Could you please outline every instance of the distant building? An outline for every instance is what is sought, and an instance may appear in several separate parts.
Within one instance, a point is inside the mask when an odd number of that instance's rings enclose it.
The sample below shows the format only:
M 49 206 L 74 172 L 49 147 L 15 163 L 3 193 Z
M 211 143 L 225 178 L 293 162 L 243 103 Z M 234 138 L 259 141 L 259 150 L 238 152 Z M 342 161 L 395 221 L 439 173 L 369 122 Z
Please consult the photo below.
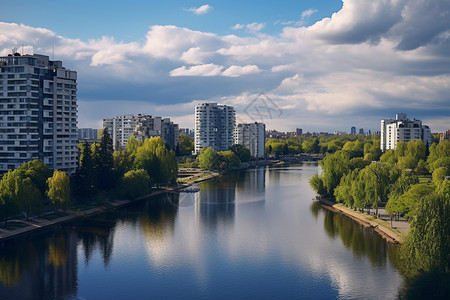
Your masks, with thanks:
M 199 153 L 204 148 L 210 147 L 217 151 L 226 151 L 233 145 L 234 141 L 235 115 L 235 111 L 233 107 L 225 105 L 221 105 L 216 103 L 203 103 L 195 106 L 195 153 Z
M 138 122 L 142 118 L 147 115 L 139 114 L 127 114 L 125 115 L 117 116 L 113 118 L 103 119 L 103 128 L 106 128 L 108 132 L 112 137 L 114 150 L 125 149 L 127 142 L 130 137 L 134 135 L 134 131 Z
M 359 135 L 364 135 L 364 130 L 365 129 L 361 128 L 359 130 Z
M 389 149 L 395 149 L 398 142 L 408 142 L 412 140 L 422 139 L 426 146 L 431 146 L 432 140 L 431 132 L 429 127 L 425 125 L 422 125 L 422 121 L 414 119 L 415 120 L 409 120 L 406 114 L 397 114 L 395 119 L 387 119 L 381 120 L 380 147 L 383 152 Z
M 138 122 L 135 128 L 135 136 L 137 140 L 144 140 L 153 137 L 160 137 L 163 141 L 169 148 L 173 150 L 175 149 L 179 139 L 179 131 L 178 124 L 174 124 L 169 118 L 154 117 L 148 116 L 143 116 Z
M 78 141 L 88 140 L 89 141 L 93 141 L 97 140 L 98 129 L 86 128 L 79 128 L 78 131 Z
M 449 140 L 450 138 L 450 130 L 448 130 L 440 134 L 440 141 L 442 142 L 444 140 Z
M 179 130 L 179 134 L 184 134 L 192 138 L 193 140 L 195 136 L 195 134 L 194 130 L 188 129 L 190 128 L 180 128 Z
M 253 123 L 238 124 L 235 129 L 234 143 L 242 145 L 249 149 L 251 156 L 258 158 L 265 158 L 265 124 L 256 122 Z
M 301 136 L 303 132 L 301 128 L 296 128 L 296 136 Z
M 135 136 L 139 140 L 143 140 L 152 137 L 159 136 L 167 146 L 174 150 L 178 141 L 178 125 L 171 122 L 169 118 L 153 117 L 151 115 L 139 114 L 125 114 L 127 115 L 117 116 L 113 118 L 103 119 L 103 127 L 107 129 L 112 138 L 114 149 L 117 150 L 126 148 L 127 142 L 131 136 Z
M 334 135 L 347 135 L 347 133 L 342 131 L 334 131 Z
M 0 173 L 15 169 L 22 164 L 35 159 L 40 159 L 52 169 L 62 170 L 69 174 L 74 174 L 78 164 L 77 103 L 77 72 L 64 68 L 61 61 L 51 61 L 48 56 L 36 54 L 22 56 L 18 53 L 14 53 L 7 56 L 0 56 Z
M 357 127 L 353 126 L 352 125 L 350 134 L 352 135 L 356 135 L 356 128 Z

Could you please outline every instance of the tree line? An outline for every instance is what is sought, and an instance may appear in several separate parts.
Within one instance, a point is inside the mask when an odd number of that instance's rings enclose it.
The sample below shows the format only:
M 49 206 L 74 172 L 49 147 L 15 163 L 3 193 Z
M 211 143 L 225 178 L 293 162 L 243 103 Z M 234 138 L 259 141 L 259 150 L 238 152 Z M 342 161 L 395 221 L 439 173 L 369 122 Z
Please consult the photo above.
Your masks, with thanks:
M 7 225 L 8 217 L 16 215 L 22 212 L 28 220 L 30 214 L 40 213 L 43 209 L 46 203 L 49 203 L 56 209 L 67 207 L 70 202 L 70 191 L 69 178 L 65 172 L 56 170 L 52 171 L 40 160 L 34 160 L 23 164 L 13 171 L 8 171 L 2 178 L 0 182 L 0 217 L 2 217 Z
M 276 156 L 281 155 L 290 155 L 303 153 L 316 154 L 320 154 L 333 153 L 346 147 L 344 150 L 351 153 L 352 157 L 361 156 L 371 152 L 371 160 L 378 159 L 381 154 L 378 135 L 367 136 L 357 135 L 347 135 L 345 136 L 330 136 L 308 137 L 295 137 L 293 136 L 286 139 L 282 139 L 272 138 L 267 140 L 265 146 L 265 150 L 267 154 Z M 363 147 L 370 147 L 370 150 Z
M 17 215 L 21 212 L 28 218 L 30 214 L 39 214 L 48 203 L 57 210 L 61 208 L 67 208 L 73 199 L 79 203 L 105 199 L 122 198 L 135 198 L 149 193 L 153 186 L 169 185 L 175 183 L 178 175 L 178 167 L 174 151 L 167 148 L 159 137 L 138 141 L 133 137 L 129 139 L 126 150 L 113 151 L 112 139 L 106 128 L 99 143 L 88 143 L 80 144 L 80 158 L 79 165 L 74 175 L 70 179 L 65 172 L 57 170 L 51 170 L 40 160 L 34 160 L 21 165 L 16 170 L 7 172 L 0 181 L 0 218 L 4 219 L 6 223 L 9 217 Z
M 399 142 L 395 150 L 388 150 L 380 156 L 379 160 L 373 161 L 365 153 L 363 157 L 352 157 L 351 153 L 345 150 L 346 146 L 332 154 L 327 154 L 321 162 L 322 173 L 312 177 L 310 183 L 314 190 L 322 197 L 334 198 L 350 208 L 364 210 L 376 209 L 380 206 L 384 206 L 392 221 L 395 216 L 404 215 L 410 224 L 410 231 L 401 249 L 402 271 L 406 276 L 408 282 L 415 282 L 419 279 L 426 280 L 435 279 L 434 285 L 440 292 L 449 282 L 450 258 L 450 183 L 447 176 L 450 176 L 450 140 L 445 140 L 439 143 L 434 143 L 428 150 L 420 139 L 408 142 Z

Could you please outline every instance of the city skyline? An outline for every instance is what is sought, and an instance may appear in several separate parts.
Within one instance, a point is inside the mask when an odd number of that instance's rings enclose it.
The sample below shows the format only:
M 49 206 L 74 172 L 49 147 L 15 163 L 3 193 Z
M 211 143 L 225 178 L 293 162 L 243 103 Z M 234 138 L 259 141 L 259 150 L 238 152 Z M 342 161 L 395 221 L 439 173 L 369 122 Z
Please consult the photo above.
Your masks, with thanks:
M 194 128 L 194 106 L 204 102 L 214 102 L 235 106 L 237 122 L 251 122 L 251 116 L 245 111 L 263 91 L 275 104 L 281 113 L 261 115 L 268 128 L 286 131 L 301 128 L 305 131 L 348 131 L 353 126 L 374 132 L 379 131 L 379 120 L 401 112 L 413 116 L 430 126 L 432 132 L 442 132 L 448 129 L 450 112 L 449 98 L 450 92 L 450 20 L 446 16 L 450 11 L 450 4 L 437 1 L 378 1 L 362 2 L 353 0 L 331 1 L 310 1 L 274 3 L 238 2 L 195 1 L 146 4 L 133 0 L 126 7 L 113 1 L 108 11 L 97 13 L 105 3 L 78 2 L 52 5 L 48 10 L 48 0 L 37 4 L 31 1 L 14 2 L 6 1 L 7 9 L 0 13 L 0 55 L 8 55 L 15 46 L 20 53 L 43 54 L 65 62 L 68 68 L 78 70 L 79 127 L 100 128 L 102 118 L 130 113 L 141 113 L 167 116 L 182 127 Z M 92 12 L 86 12 L 85 5 L 89 5 Z

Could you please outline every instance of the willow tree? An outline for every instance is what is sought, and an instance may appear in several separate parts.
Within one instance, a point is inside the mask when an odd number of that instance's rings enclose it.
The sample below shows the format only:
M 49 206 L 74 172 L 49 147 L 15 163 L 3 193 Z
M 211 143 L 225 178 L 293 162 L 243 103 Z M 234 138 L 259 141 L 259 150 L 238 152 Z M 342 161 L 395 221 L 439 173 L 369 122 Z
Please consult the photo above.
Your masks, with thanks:
M 48 188 L 49 188 L 47 194 L 52 204 L 55 208 L 57 210 L 62 207 L 67 207 L 70 202 L 70 185 L 69 178 L 65 172 L 57 170 L 55 170 L 52 177 L 47 180 Z

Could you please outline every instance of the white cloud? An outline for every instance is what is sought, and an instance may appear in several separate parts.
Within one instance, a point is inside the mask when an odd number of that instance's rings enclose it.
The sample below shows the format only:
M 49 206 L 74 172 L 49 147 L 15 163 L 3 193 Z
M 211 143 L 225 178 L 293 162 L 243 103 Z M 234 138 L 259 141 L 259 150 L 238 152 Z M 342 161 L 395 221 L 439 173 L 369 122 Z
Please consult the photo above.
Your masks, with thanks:
M 267 24 L 263 23 L 253 22 L 254 23 L 246 24 L 246 25 L 238 23 L 231 27 L 231 29 L 236 30 L 240 30 L 245 28 L 248 32 L 253 33 L 257 33 L 263 29 L 266 25 Z
M 258 66 L 254 65 L 239 66 L 233 65 L 226 69 L 222 74 L 223 76 L 232 77 L 238 77 L 242 75 L 260 73 L 261 71 Z
M 196 65 L 194 66 L 189 67 L 183 66 L 170 71 L 170 76 L 217 76 L 221 75 L 222 70 L 224 66 L 219 66 L 211 63 L 211 64 Z
M 443 1 L 376 0 L 370 1 L 344 0 L 343 9 L 311 26 L 295 27 L 290 22 L 279 35 L 259 34 L 265 23 L 235 24 L 234 29 L 245 29 L 247 36 L 221 35 L 173 26 L 150 26 L 144 41 L 122 42 L 108 36 L 86 41 L 61 36 L 48 29 L 31 27 L 21 24 L 0 22 L 0 55 L 10 54 L 12 47 L 19 47 L 24 44 L 24 53 L 37 53 L 51 56 L 53 44 L 55 48 L 55 59 L 61 59 L 65 66 L 78 71 L 79 99 L 121 99 L 145 102 L 170 104 L 189 103 L 195 99 L 235 103 L 239 114 L 253 98 L 255 91 L 265 91 L 283 110 L 283 119 L 272 119 L 270 124 L 282 130 L 297 122 L 322 126 L 319 130 L 344 130 L 354 118 L 349 116 L 359 115 L 359 127 L 371 126 L 377 130 L 380 118 L 393 116 L 399 110 L 440 127 L 431 130 L 443 130 L 445 123 L 437 120 L 444 120 L 450 113 L 448 98 L 450 91 L 450 57 L 448 53 L 450 42 L 450 5 Z M 95 123 L 83 117 L 87 112 L 80 105 L 80 125 Z M 306 19 L 314 11 L 307 11 L 302 13 Z M 102 110 L 97 108 L 98 119 L 102 118 Z M 185 118 L 193 113 L 185 111 Z
M 231 27 L 233 30 L 239 30 L 244 28 L 246 26 L 242 24 L 237 24 Z
M 306 10 L 302 12 L 301 16 L 301 20 L 303 20 L 308 17 L 309 17 L 318 11 L 315 9 L 311 9 L 313 8 Z
M 212 7 L 210 5 L 206 4 L 197 8 L 193 7 L 185 10 L 192 12 L 197 15 L 202 15 L 207 13 L 212 10 Z
M 250 32 L 258 32 L 262 30 L 265 26 L 267 24 L 263 23 L 253 22 L 254 23 L 247 24 L 246 27 Z

